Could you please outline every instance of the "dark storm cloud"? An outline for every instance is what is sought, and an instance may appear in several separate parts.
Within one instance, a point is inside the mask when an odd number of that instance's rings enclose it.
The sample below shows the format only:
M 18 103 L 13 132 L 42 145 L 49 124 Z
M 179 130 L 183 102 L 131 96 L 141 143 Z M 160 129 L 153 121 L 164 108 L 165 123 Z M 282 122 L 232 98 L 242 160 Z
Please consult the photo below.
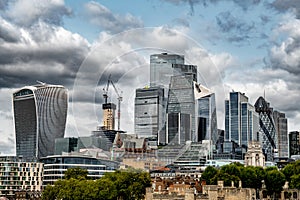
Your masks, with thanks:
M 87 12 L 87 15 L 91 23 L 98 26 L 102 28 L 106 31 L 113 33 L 117 33 L 121 32 L 130 28 L 136 28 L 143 27 L 143 22 L 138 18 L 137 18 L 130 14 L 126 14 L 125 16 L 120 16 L 122 15 L 115 14 L 107 8 L 97 2 L 91 1 L 85 5 L 85 8 Z
M 76 77 L 76 73 L 82 62 L 85 58 L 89 51 L 89 44 L 85 39 L 78 35 L 67 31 L 62 28 L 49 26 L 48 24 L 43 23 L 39 23 L 39 25 L 35 25 L 34 28 L 22 28 L 23 35 L 19 34 L 18 40 L 14 40 L 13 34 L 8 34 L 12 37 L 10 38 L 1 33 L 9 33 L 9 31 L 1 31 L 2 30 L 9 30 L 2 28 L 4 25 L 0 25 L 0 35 L 2 39 L 0 51 L 0 88 L 12 88 L 27 85 L 35 84 L 36 79 L 44 82 L 61 84 L 69 86 L 72 84 L 72 80 Z M 5 20 L 7 28 L 14 26 Z M 18 32 L 17 26 L 12 29 L 11 33 Z M 37 31 L 40 34 L 36 34 Z
M 62 23 L 62 19 L 64 16 L 68 16 L 72 15 L 72 11 L 70 8 L 66 7 L 63 0 L 54 1 L 44 0 L 17 0 L 15 1 L 11 1 L 6 12 L 6 17 L 12 21 L 20 26 L 24 26 L 28 27 L 38 22 L 45 22 L 50 24 L 61 25 Z
M 254 22 L 250 22 L 250 24 L 247 22 L 242 20 L 235 17 L 228 11 L 229 12 L 225 12 L 219 13 L 216 17 L 216 21 L 219 28 L 221 32 L 225 34 L 229 34 L 230 35 L 226 38 L 231 42 L 235 42 L 239 43 L 248 40 L 250 37 L 251 32 L 255 29 L 255 25 Z
M 194 12 L 194 8 L 196 4 L 203 5 L 203 6 L 207 6 L 210 4 L 215 4 L 219 2 L 230 2 L 230 1 L 234 3 L 238 6 L 242 8 L 244 10 L 248 10 L 251 6 L 256 5 L 257 5 L 262 1 L 260 0 L 164 0 L 164 1 L 172 3 L 176 5 L 178 5 L 184 3 L 189 4 L 191 11 L 192 15 Z
M 280 12 L 293 11 L 294 11 L 297 18 L 300 19 L 300 1 L 298 0 L 275 0 L 274 2 L 270 4 L 270 6 Z

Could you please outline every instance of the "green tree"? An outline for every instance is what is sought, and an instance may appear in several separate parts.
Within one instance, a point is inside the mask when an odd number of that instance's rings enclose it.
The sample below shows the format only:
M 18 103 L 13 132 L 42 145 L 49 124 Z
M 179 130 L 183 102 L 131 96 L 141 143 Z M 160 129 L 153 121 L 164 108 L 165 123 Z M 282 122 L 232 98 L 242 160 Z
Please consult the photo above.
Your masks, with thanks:
M 70 178 L 79 179 L 87 179 L 88 171 L 85 169 L 83 169 L 78 167 L 76 168 L 69 168 L 64 174 L 64 178 L 67 179 L 72 179 Z
M 275 169 L 271 170 L 267 170 L 265 178 L 266 188 L 269 194 L 270 195 L 274 195 L 276 192 L 277 194 L 280 193 L 282 190 L 282 188 L 285 183 L 285 178 L 284 174 L 280 171 L 276 170 L 278 169 Z
M 149 173 L 131 169 L 122 171 L 119 170 L 115 172 L 111 173 L 107 173 L 101 178 L 95 181 L 93 180 L 87 180 L 87 175 L 84 170 L 75 169 L 71 170 L 71 169 L 66 172 L 66 178 L 55 182 L 54 186 L 47 185 L 44 190 L 42 196 L 43 200 L 57 199 L 70 200 L 83 200 L 87 199 L 92 200 L 112 200 L 119 199 L 126 200 L 143 199 L 144 197 L 146 187 L 151 186 L 151 181 Z
M 226 173 L 230 175 L 234 175 L 235 176 L 240 177 L 241 173 L 241 168 L 244 168 L 242 167 L 244 166 L 239 163 L 230 163 L 232 164 L 222 166 L 220 170 L 221 172 Z
M 291 176 L 291 178 L 290 187 L 293 188 L 300 190 L 300 174 L 295 174 Z
M 207 185 L 208 185 L 217 184 L 212 181 L 212 180 L 214 177 L 218 172 L 219 171 L 215 168 L 211 166 L 208 166 L 204 171 L 201 176 L 202 179 L 205 180 Z

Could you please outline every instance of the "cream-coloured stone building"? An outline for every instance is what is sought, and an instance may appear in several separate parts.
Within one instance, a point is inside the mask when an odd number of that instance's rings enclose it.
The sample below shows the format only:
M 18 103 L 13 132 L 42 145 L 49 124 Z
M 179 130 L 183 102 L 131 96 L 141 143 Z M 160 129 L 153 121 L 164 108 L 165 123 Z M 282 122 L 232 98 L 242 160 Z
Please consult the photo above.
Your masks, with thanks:
M 38 191 L 42 191 L 43 171 L 43 163 L 35 162 L 27 162 L 29 161 L 24 162 L 21 158 L 12 156 L 0 157 L 0 197 L 14 197 L 15 191 L 19 190 Z
M 265 157 L 262 151 L 262 148 L 259 142 L 257 141 L 249 141 L 248 150 L 245 156 L 245 166 L 259 166 L 264 167 L 265 165 Z

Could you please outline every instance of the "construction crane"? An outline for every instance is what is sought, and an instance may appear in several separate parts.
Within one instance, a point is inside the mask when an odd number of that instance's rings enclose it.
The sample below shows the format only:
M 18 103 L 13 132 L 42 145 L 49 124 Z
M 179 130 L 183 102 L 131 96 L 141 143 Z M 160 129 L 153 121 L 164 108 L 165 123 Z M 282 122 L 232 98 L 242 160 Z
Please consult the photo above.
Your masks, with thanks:
M 109 75 L 106 87 L 104 88 L 103 89 L 103 95 L 105 103 L 106 104 L 107 104 L 108 94 L 109 85 L 111 84 L 113 87 L 117 95 L 118 103 L 118 111 L 117 109 L 118 115 L 117 117 L 118 121 L 118 130 L 120 130 L 120 122 L 121 108 L 120 110 L 121 106 L 121 102 L 123 99 L 123 98 L 119 92 L 118 91 L 114 83 L 111 79 L 111 75 Z

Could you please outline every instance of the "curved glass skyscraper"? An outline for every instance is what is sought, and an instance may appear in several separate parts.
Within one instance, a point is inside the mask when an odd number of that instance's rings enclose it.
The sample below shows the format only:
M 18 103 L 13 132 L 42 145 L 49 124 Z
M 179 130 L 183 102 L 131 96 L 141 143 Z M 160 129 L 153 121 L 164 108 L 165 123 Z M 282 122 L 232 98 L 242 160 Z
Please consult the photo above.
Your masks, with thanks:
M 67 114 L 68 98 L 67 90 L 63 86 L 57 85 L 39 84 L 41 85 L 27 86 L 22 88 L 13 93 L 13 102 L 14 118 L 16 138 L 16 156 L 23 156 L 25 160 L 36 159 L 54 154 L 55 138 L 63 138 L 64 134 Z
M 255 105 L 255 109 L 258 114 L 259 112 L 259 131 L 261 139 L 260 139 L 262 143 L 262 148 L 267 160 L 272 162 L 274 155 L 274 150 L 278 148 L 278 145 L 277 140 L 278 142 L 276 131 L 276 127 L 275 122 L 273 116 L 273 110 L 265 100 L 263 97 L 259 97 L 256 102 Z

